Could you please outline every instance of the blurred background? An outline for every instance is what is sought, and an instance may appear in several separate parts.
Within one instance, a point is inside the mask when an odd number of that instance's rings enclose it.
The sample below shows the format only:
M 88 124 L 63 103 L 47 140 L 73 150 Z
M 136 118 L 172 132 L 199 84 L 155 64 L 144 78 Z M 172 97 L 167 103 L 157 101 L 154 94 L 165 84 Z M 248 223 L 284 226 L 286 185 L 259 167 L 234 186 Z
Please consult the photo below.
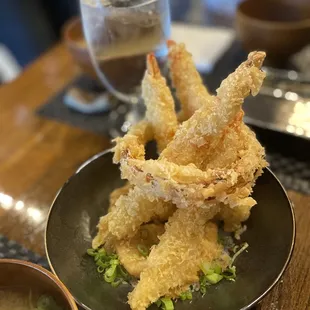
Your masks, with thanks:
M 9 1 L 0 1 L 0 78 L 3 83 L 12 79 L 21 72 L 21 70 L 54 44 L 61 38 L 62 28 L 65 23 L 71 18 L 79 14 L 79 2 L 76 0 L 13 0 Z M 208 24 L 232 27 L 236 4 L 240 1 L 236 0 L 170 0 L 172 20 L 175 21 L 189 22 L 193 24 Z

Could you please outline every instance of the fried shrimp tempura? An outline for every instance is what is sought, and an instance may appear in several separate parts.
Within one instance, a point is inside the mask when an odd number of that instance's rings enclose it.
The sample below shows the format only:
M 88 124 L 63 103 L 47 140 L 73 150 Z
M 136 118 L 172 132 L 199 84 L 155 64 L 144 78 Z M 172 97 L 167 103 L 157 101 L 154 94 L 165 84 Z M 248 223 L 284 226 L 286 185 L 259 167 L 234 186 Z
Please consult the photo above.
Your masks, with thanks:
M 153 132 L 151 124 L 147 121 L 143 120 L 136 124 L 132 126 L 128 132 L 124 137 L 119 137 L 113 140 L 116 144 L 113 150 L 114 154 L 113 161 L 114 163 L 118 163 L 124 154 L 130 153 L 134 158 L 144 159 L 145 154 L 145 150 L 144 145 L 149 141 L 153 139 Z
M 215 215 L 218 210 L 217 208 L 210 209 L 196 208 L 191 209 L 178 209 L 170 219 L 166 225 L 165 232 L 160 238 L 160 243 L 153 248 L 148 258 L 148 267 L 140 274 L 140 280 L 132 293 L 129 294 L 129 304 L 133 310 L 145 310 L 149 305 L 170 292 L 179 288 L 183 288 L 198 281 L 198 273 L 203 262 L 211 264 L 215 259 L 222 258 L 218 263 L 225 268 L 228 263 L 228 257 L 224 252 L 222 247 L 217 241 L 217 226 L 209 221 Z
M 265 57 L 265 53 L 261 52 L 253 52 L 249 54 L 248 59 L 223 81 L 217 91 L 217 96 L 212 98 L 209 102 L 196 111 L 191 118 L 180 125 L 172 141 L 161 154 L 160 159 L 166 158 L 175 163 L 181 165 L 185 165 L 193 163 L 200 168 L 203 162 L 209 159 L 205 154 L 212 154 L 212 152 L 217 146 L 222 137 L 222 133 L 226 126 L 231 124 L 240 111 L 245 97 L 250 94 L 257 95 L 266 74 L 260 70 L 263 61 Z
M 115 248 L 118 255 L 121 263 L 128 272 L 128 273 L 137 278 L 139 278 L 141 273 L 147 266 L 147 257 L 142 255 L 138 248 L 142 246 L 144 250 L 149 250 L 155 245 L 159 243 L 159 236 L 164 233 L 164 224 L 144 224 L 140 228 L 132 238 L 128 240 L 117 240 L 115 243 Z
M 258 150 L 262 149 L 261 154 L 254 148 L 239 149 L 238 157 L 231 167 L 225 167 L 225 173 L 221 173 L 221 169 L 207 169 L 203 178 L 200 170 L 191 163 L 193 162 L 199 167 L 212 158 L 213 150 L 225 139 L 226 129 L 237 121 L 242 122 L 242 115 L 241 106 L 244 97 L 251 92 L 256 94 L 265 75 L 259 70 L 266 54 L 257 52 L 250 54 L 248 60 L 239 66 L 239 68 L 224 81 L 218 91 L 217 103 L 210 112 L 210 106 L 205 105 L 194 113 L 192 117 L 181 125 L 172 141 L 162 153 L 158 161 L 149 161 L 134 159 L 128 154 L 121 161 L 122 177 L 143 189 L 150 199 L 154 197 L 172 201 L 180 207 L 185 207 L 192 203 L 198 206 L 204 203 L 204 200 L 213 197 L 224 203 L 245 203 L 239 195 L 246 192 L 248 197 L 250 190 L 241 192 L 238 188 L 235 192 L 231 192 L 237 177 L 239 183 L 247 183 L 249 179 L 253 178 L 253 173 L 260 168 L 260 160 L 264 156 L 264 152 L 254 135 L 252 140 L 257 144 Z M 252 199 L 245 198 L 248 204 L 254 204 Z M 183 153 L 184 146 L 189 146 Z M 197 143 L 202 145 L 198 147 Z
M 200 191 L 202 187 L 201 184 L 193 188 L 195 189 L 190 191 L 193 193 L 197 193 L 200 196 L 197 203 L 202 204 L 205 199 L 211 196 L 216 194 L 217 190 L 223 190 L 234 185 L 236 181 L 237 176 L 232 171 L 230 176 L 231 182 L 226 182 L 226 184 L 222 184 L 222 182 L 219 182 L 216 186 L 212 185 L 213 188 L 209 187 L 207 191 L 202 194 Z M 183 188 L 179 187 L 170 191 L 170 197 L 167 197 L 167 195 L 162 195 L 165 199 L 169 199 L 169 198 L 179 204 L 179 207 L 187 205 L 187 202 L 182 202 L 183 198 L 182 192 L 184 187 L 187 188 L 183 184 Z M 132 177 L 137 178 L 133 175 L 137 174 L 140 175 L 140 180 L 144 183 L 149 180 L 150 182 L 153 176 L 147 170 L 144 174 L 143 170 L 139 172 L 138 170 L 142 170 L 136 164 L 132 163 L 133 170 Z M 191 148 L 185 152 L 179 153 L 179 158 L 187 160 L 196 161 L 196 148 Z M 166 153 L 166 157 L 169 161 L 173 161 L 175 159 L 173 151 L 175 145 L 174 141 L 170 143 L 167 149 L 167 152 L 165 151 L 162 153 Z M 133 203 L 135 207 L 135 212 L 140 213 L 140 212 L 145 213 L 142 209 L 143 209 L 144 203 L 139 204 Z M 114 217 L 110 220 L 115 222 L 115 225 L 111 226 L 111 232 L 113 232 L 113 227 L 117 227 L 122 224 L 118 219 Z M 241 68 L 249 66 L 251 69 L 251 63 L 253 63 L 254 56 L 249 58 L 250 60 L 243 65 L 241 65 Z M 135 224 L 131 225 L 128 218 L 128 230 L 132 232 L 132 227 L 138 228 L 136 221 Z M 256 88 L 251 84 L 254 84 L 250 78 L 248 84 L 249 92 L 252 86 L 253 92 Z M 238 80 L 240 79 L 240 70 L 236 70 L 238 78 L 230 78 L 230 80 Z M 125 156 L 134 153 L 130 151 L 130 146 L 128 146 L 129 152 L 123 152 L 122 154 Z M 137 164 L 147 164 L 149 163 L 149 167 L 151 167 L 152 162 L 143 162 L 142 161 Z M 248 204 L 252 205 L 255 203 L 250 197 L 248 200 Z M 222 176 L 215 177 L 219 181 L 222 181 Z M 205 152 L 203 157 L 207 157 L 210 152 Z M 197 181 L 197 174 L 193 174 L 193 178 Z M 149 209 L 149 217 L 150 219 L 153 215 Z M 126 216 L 127 212 L 124 209 L 124 215 Z M 123 165 L 123 174 L 125 178 L 124 172 L 125 170 Z M 186 168 L 186 170 L 194 170 L 194 166 L 193 169 Z M 264 57 L 264 54 L 262 55 L 259 54 L 259 57 Z M 185 179 L 188 179 L 188 175 L 185 175 Z M 176 197 L 176 193 L 182 196 Z M 180 145 L 181 141 L 182 140 L 178 141 L 178 145 Z M 172 156 L 171 160 L 169 157 L 170 153 Z M 145 184 L 147 185 L 151 185 L 151 182 Z M 156 171 L 162 172 L 161 170 L 157 169 Z M 170 175 L 167 175 L 168 179 L 170 178 Z M 234 192 L 235 197 L 238 195 Z M 234 91 L 238 93 L 238 89 Z M 202 165 L 205 161 L 199 164 Z M 122 216 L 119 218 L 121 219 L 124 217 Z M 194 153 L 190 153 L 191 150 Z M 217 167 L 214 164 L 213 167 Z M 124 236 L 125 234 L 125 228 L 124 230 Z M 260 70 L 255 67 L 258 71 Z M 131 179 L 128 175 L 127 177 Z M 235 85 L 237 82 L 235 81 Z M 134 197 L 131 198 L 135 199 Z M 152 199 L 151 197 L 148 198 Z M 178 169 L 178 167 L 175 168 Z M 152 196 L 152 194 L 149 195 Z M 118 157 L 120 156 L 115 156 Z M 163 183 L 158 183 L 161 184 Z M 197 201 L 197 196 L 196 199 Z
M 109 207 L 108 212 L 111 212 L 115 206 L 116 201 L 117 201 L 120 196 L 128 194 L 129 190 L 133 187 L 128 181 L 125 185 L 112 191 L 111 195 L 110 193 L 109 203 Z
M 155 139 L 157 142 L 157 146 L 160 153 L 172 139 L 177 129 L 178 125 L 175 110 L 174 101 L 169 88 L 167 87 L 165 78 L 161 74 L 155 57 L 152 53 L 147 56 L 147 69 L 142 84 L 142 94 L 146 107 L 146 118 L 152 125 Z
M 181 112 L 178 118 L 182 121 L 185 121 L 193 115 L 195 111 L 211 100 L 211 96 L 206 88 L 203 84 L 200 74 L 197 70 L 191 54 L 186 50 L 184 44 L 177 44 L 173 41 L 168 41 L 169 51 L 168 59 L 169 59 L 170 74 L 173 85 L 176 89 L 176 93 L 181 105 Z
M 130 156 L 137 158 L 144 159 L 145 153 L 144 145 L 155 136 L 160 149 L 165 147 L 168 142 L 173 138 L 177 125 L 177 121 L 174 109 L 174 103 L 170 91 L 166 85 L 165 79 L 161 75 L 154 56 L 150 55 L 148 58 L 148 70 L 145 75 L 142 88 L 147 108 L 147 113 L 148 121 L 143 121 L 131 127 L 129 131 L 124 137 L 115 139 L 116 145 L 114 149 L 114 155 L 113 159 L 114 163 L 118 163 L 124 156 Z M 134 189 L 127 195 L 121 196 L 115 206 L 119 206 L 119 210 L 113 210 L 114 212 L 102 217 L 98 226 L 98 234 L 94 240 L 93 245 L 95 249 L 113 236 L 119 239 L 132 236 L 141 224 L 148 222 L 152 219 L 167 220 L 175 209 L 171 203 L 162 201 L 150 200 L 138 189 Z M 133 216 L 133 214 L 138 214 L 142 216 Z
M 128 194 L 120 196 L 111 212 L 102 217 L 99 222 L 98 227 L 99 231 L 97 236 L 93 242 L 93 247 L 96 248 L 112 238 L 122 240 L 120 239 L 130 238 L 135 235 L 136 232 L 143 223 L 147 223 L 153 219 L 155 220 L 168 218 L 175 210 L 175 206 L 171 203 L 153 199 L 152 201 L 148 200 L 142 190 L 138 187 L 134 187 L 129 190 Z

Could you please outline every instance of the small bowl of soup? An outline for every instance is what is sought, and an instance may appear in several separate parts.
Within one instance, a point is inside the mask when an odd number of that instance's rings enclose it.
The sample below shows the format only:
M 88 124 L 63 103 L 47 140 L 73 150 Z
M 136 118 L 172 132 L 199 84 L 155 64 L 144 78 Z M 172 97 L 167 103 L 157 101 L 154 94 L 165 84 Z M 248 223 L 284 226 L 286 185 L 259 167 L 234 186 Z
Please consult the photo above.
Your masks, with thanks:
M 283 0 L 272 1 L 268 0 L 247 0 L 240 3 L 237 9 L 236 20 L 236 28 L 238 37 L 247 51 L 258 50 L 264 50 L 267 55 L 267 60 L 276 63 L 281 63 L 287 61 L 290 56 L 297 52 L 310 43 L 310 0 L 299 0 L 297 1 Z
M 67 289 L 55 276 L 45 269 L 37 265 L 25 261 L 9 259 L 0 259 L 0 310 L 78 310 L 73 298 Z

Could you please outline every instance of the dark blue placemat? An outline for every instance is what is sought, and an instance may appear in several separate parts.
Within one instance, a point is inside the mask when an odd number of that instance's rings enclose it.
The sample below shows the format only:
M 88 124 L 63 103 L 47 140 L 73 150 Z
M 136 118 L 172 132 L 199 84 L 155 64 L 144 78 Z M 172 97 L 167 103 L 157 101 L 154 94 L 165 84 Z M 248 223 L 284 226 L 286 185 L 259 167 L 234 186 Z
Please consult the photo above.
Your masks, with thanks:
M 27 249 L 18 243 L 12 240 L 10 240 L 4 236 L 0 234 L 0 258 L 18 259 L 27 261 L 40 265 L 45 268 L 49 270 L 50 270 L 48 263 L 45 257 L 43 257 Z

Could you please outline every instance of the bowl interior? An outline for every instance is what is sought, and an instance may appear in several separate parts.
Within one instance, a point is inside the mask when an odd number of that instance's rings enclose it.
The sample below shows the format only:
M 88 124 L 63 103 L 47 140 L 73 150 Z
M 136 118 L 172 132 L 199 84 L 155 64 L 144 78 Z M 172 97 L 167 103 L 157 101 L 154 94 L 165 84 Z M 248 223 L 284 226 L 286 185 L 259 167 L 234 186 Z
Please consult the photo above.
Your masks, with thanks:
M 288 24 L 305 20 L 310 18 L 310 5 L 306 1 L 302 2 L 277 1 L 263 0 L 258 1 L 254 0 L 249 0 L 241 3 L 238 10 L 245 15 L 249 17 L 264 21 L 275 22 L 288 23 Z
M 107 284 L 99 277 L 92 259 L 85 254 L 86 250 L 91 247 L 91 241 L 96 232 L 96 226 L 100 217 L 107 212 L 110 191 L 123 184 L 118 167 L 112 164 L 112 154 L 108 152 L 91 161 L 87 164 L 64 185 L 54 202 L 50 212 L 46 232 L 46 248 L 50 263 L 54 271 L 67 287 L 79 303 L 92 310 L 104 309 L 109 310 L 116 310 L 130 309 L 126 303 L 127 293 L 132 289 L 128 286 L 122 286 L 116 289 Z M 203 298 L 197 294 L 194 298 L 192 304 L 180 302 L 176 304 L 176 309 L 193 309 L 234 310 L 245 309 L 259 299 L 272 287 L 284 270 L 289 260 L 293 246 L 295 233 L 294 219 L 290 203 L 281 185 L 270 171 L 266 170 L 255 186 L 254 197 L 258 203 L 254 208 L 251 216 L 247 223 L 248 230 L 242 235 L 242 240 L 247 241 L 250 245 L 248 252 L 240 256 L 236 262 L 237 270 L 237 279 L 235 283 L 222 281 L 219 285 L 211 287 Z
M 36 265 L 26 262 L 15 260 L 7 260 L 0 260 L 0 289 L 25 289 L 37 293 L 39 296 L 45 294 L 54 298 L 58 305 L 66 309 L 76 309 L 75 304 L 72 298 L 69 294 L 69 292 L 64 289 L 62 284 L 59 284 L 55 277 L 46 270 Z

